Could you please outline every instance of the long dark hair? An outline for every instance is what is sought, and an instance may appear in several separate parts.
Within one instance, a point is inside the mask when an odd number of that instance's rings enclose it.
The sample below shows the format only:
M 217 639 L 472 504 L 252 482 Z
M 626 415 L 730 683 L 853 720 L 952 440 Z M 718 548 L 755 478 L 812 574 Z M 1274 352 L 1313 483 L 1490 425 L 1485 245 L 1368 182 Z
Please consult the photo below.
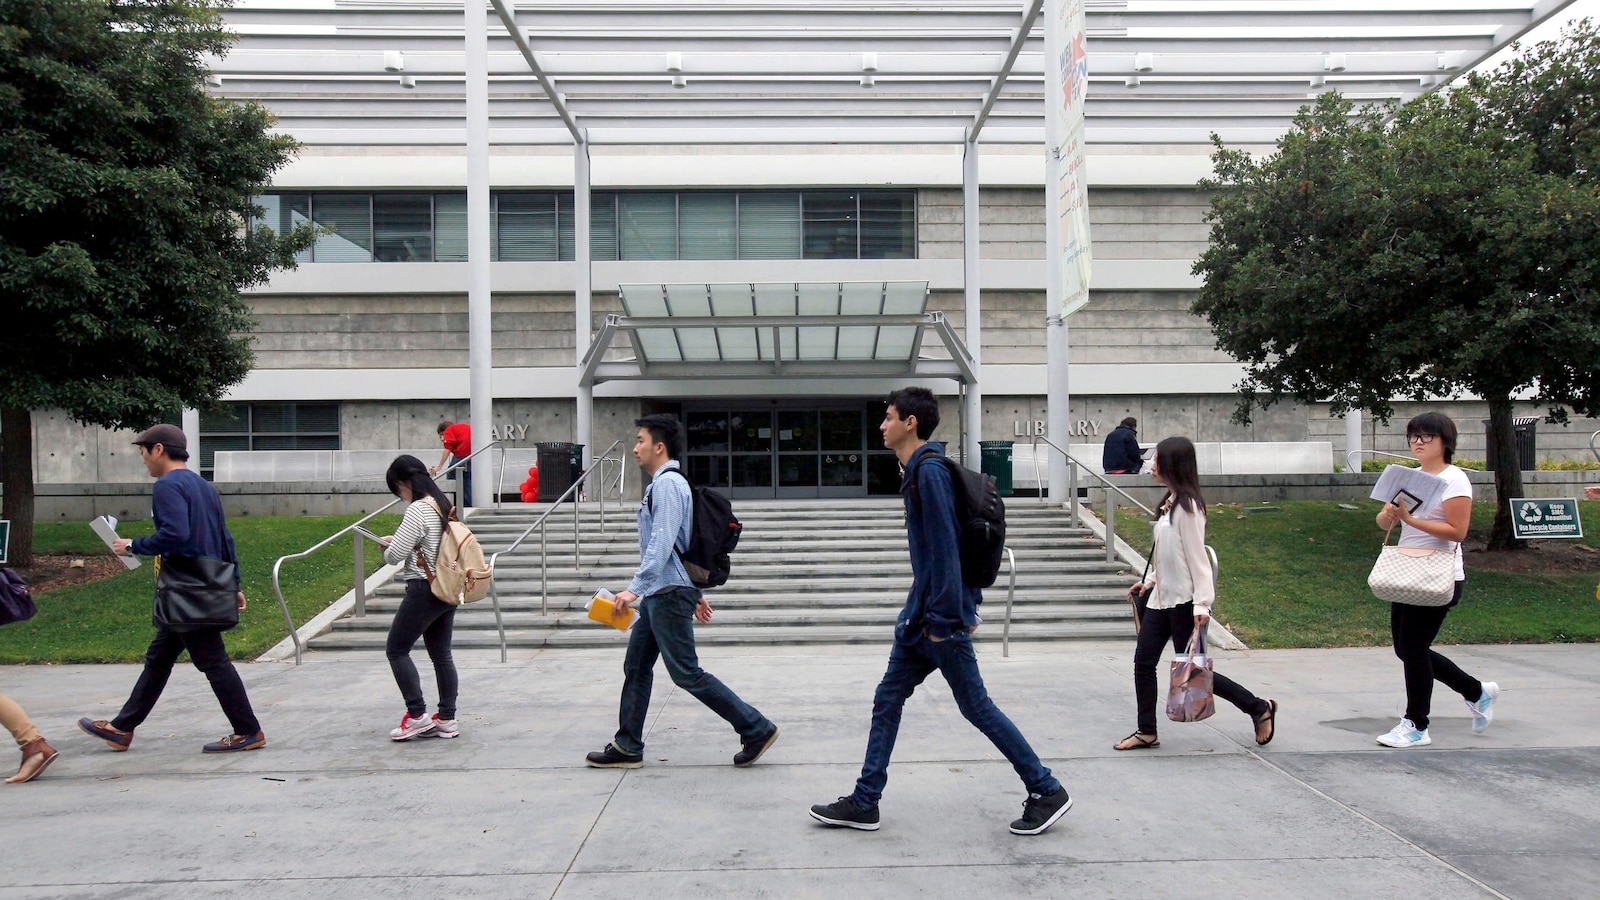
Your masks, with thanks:
M 1175 505 L 1191 512 L 1204 512 L 1205 504 L 1200 488 L 1195 447 L 1189 439 L 1179 436 L 1163 439 L 1156 447 L 1155 460 L 1158 473 L 1169 486 L 1167 494 L 1162 500 L 1163 506 L 1170 497 Z
M 449 498 L 438 486 L 429 473 L 425 464 L 414 456 L 404 454 L 395 458 L 388 468 L 385 477 L 388 488 L 395 496 L 400 496 L 398 488 L 401 483 L 411 486 L 413 501 L 421 499 L 425 496 L 433 499 L 437 505 L 442 517 L 447 521 L 453 505 Z

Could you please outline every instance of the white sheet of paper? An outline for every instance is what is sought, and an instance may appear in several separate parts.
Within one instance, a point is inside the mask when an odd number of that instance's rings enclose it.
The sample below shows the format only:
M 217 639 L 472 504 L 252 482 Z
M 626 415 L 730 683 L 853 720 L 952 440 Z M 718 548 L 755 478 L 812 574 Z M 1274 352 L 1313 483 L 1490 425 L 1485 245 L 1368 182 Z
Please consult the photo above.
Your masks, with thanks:
M 114 517 L 100 516 L 90 521 L 91 528 L 104 542 L 109 549 L 119 537 L 116 532 L 117 521 Z M 137 557 L 129 555 L 116 557 L 129 570 L 138 568 L 141 564 Z
M 1431 506 L 1441 495 L 1447 483 L 1443 478 L 1424 472 L 1417 468 L 1391 464 L 1385 468 L 1369 496 L 1373 499 L 1388 503 L 1403 490 L 1419 501 L 1418 506 L 1408 512 Z

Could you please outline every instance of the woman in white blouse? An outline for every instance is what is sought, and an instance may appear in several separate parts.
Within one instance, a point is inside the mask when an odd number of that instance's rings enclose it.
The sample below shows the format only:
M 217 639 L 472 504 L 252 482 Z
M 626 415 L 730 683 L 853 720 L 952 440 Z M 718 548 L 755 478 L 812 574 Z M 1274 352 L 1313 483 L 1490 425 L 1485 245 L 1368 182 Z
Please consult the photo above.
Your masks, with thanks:
M 1451 463 L 1459 435 L 1453 421 L 1440 413 L 1425 413 L 1409 420 L 1406 431 L 1408 446 L 1424 472 L 1440 477 L 1446 484 L 1438 498 L 1413 512 L 1391 501 L 1377 515 L 1377 525 L 1387 530 L 1401 524 L 1400 546 L 1454 550 L 1455 596 L 1447 606 L 1431 607 L 1391 603 L 1391 636 L 1395 654 L 1402 661 L 1407 700 L 1405 715 L 1392 730 L 1376 738 L 1378 744 L 1399 750 L 1431 745 L 1429 731 L 1433 682 L 1438 680 L 1461 695 L 1473 718 L 1473 732 L 1483 732 L 1491 723 L 1499 687 L 1495 682 L 1481 682 L 1431 647 L 1450 609 L 1459 603 L 1465 579 L 1460 543 L 1467 535 L 1471 516 L 1472 486 L 1467 474 Z
M 1129 588 L 1130 599 L 1138 591 L 1148 591 L 1134 658 L 1134 682 L 1137 705 L 1137 730 L 1113 746 L 1118 751 L 1158 748 L 1156 711 L 1157 691 L 1156 665 L 1169 638 L 1176 652 L 1183 652 L 1196 628 L 1205 629 L 1214 603 L 1214 573 L 1205 549 L 1206 506 L 1199 488 L 1195 447 L 1186 437 L 1169 437 L 1156 446 L 1151 475 L 1167 488 L 1155 524 L 1151 566 L 1145 579 Z M 1273 740 L 1277 702 L 1259 698 L 1221 673 L 1214 673 L 1214 693 L 1252 718 L 1256 744 L 1263 745 Z

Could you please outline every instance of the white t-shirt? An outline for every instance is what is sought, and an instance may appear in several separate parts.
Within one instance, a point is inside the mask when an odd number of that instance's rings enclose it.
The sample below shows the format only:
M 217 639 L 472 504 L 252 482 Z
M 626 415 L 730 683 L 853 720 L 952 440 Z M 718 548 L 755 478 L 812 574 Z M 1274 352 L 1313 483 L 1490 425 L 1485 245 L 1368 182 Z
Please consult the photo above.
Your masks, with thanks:
M 1446 481 L 1446 486 L 1437 500 L 1413 513 L 1415 517 L 1432 522 L 1447 522 L 1444 506 L 1444 501 L 1458 497 L 1472 498 L 1473 494 L 1471 482 L 1463 470 L 1453 465 L 1448 465 L 1437 475 Z M 1433 536 L 1403 523 L 1399 546 L 1444 549 L 1455 546 L 1455 577 L 1458 582 L 1465 579 L 1463 557 L 1459 543 Z

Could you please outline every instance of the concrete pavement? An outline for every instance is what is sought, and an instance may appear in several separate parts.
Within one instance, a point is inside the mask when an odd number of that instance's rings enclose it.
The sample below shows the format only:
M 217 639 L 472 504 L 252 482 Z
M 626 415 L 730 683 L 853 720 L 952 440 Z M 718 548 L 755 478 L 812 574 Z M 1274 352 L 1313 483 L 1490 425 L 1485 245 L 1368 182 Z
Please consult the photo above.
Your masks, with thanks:
M 990 692 L 1070 789 L 1076 805 L 1049 833 L 1031 838 L 1007 833 L 1024 796 L 1012 769 L 961 716 L 937 675 L 908 703 L 877 833 L 827 829 L 806 816 L 807 807 L 851 791 L 887 647 L 707 648 L 701 663 L 782 726 L 782 739 L 753 769 L 732 769 L 733 732 L 658 671 L 645 769 L 587 770 L 582 754 L 603 745 L 615 727 L 621 651 L 542 651 L 499 663 L 497 655 L 461 654 L 461 738 L 390 743 L 402 706 L 383 657 L 308 655 L 304 667 L 278 663 L 241 666 L 270 743 L 264 750 L 224 757 L 197 752 L 227 728 L 202 675 L 183 665 L 128 753 L 114 753 L 72 726 L 78 716 L 110 717 L 122 703 L 138 669 L 128 666 L 8 667 L 0 675 L 0 688 L 24 705 L 63 756 L 34 784 L 0 787 L 6 867 L 0 898 L 200 897 L 357 898 L 403 894 L 522 898 L 883 897 L 1590 897 L 1600 876 L 1600 650 L 1592 645 L 1444 648 L 1471 673 L 1503 685 L 1496 723 L 1474 736 L 1463 703 L 1443 689 L 1436 693 L 1432 748 L 1402 752 L 1378 748 L 1372 738 L 1393 725 L 1403 698 L 1399 665 L 1387 648 L 1219 652 L 1216 668 L 1282 705 L 1277 739 L 1258 751 L 1246 717 L 1224 703 L 1206 724 L 1162 724 L 1160 750 L 1114 753 L 1110 745 L 1134 728 L 1128 642 L 1015 646 L 1008 660 L 992 644 L 978 649 Z M 431 698 L 431 677 L 421 648 L 416 653 Z

